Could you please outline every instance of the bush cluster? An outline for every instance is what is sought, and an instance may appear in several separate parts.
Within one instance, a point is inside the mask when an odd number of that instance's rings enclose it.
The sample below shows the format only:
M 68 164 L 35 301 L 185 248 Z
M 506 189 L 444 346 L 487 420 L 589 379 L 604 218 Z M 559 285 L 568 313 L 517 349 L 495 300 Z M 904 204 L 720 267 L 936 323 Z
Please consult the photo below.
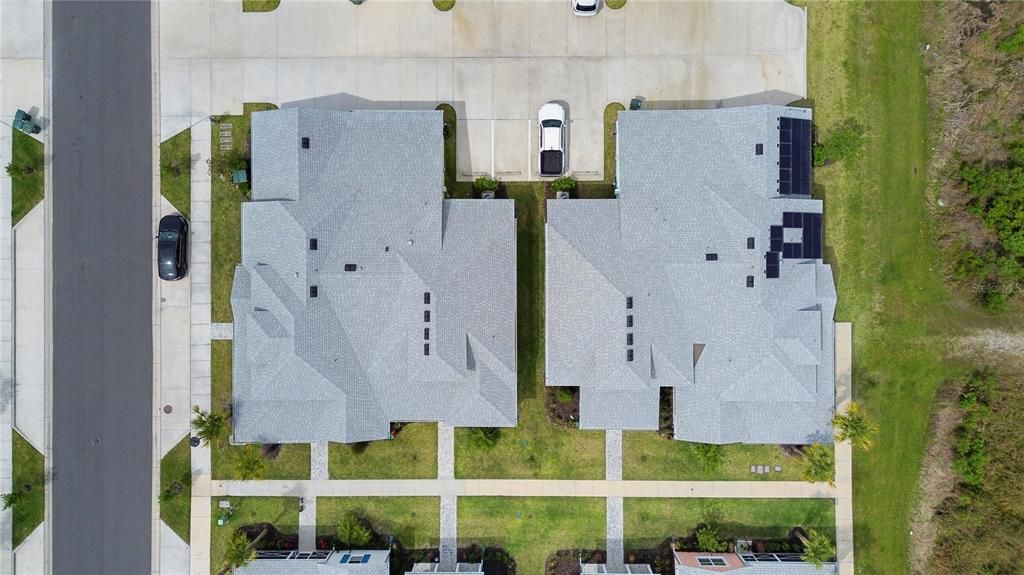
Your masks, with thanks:
M 985 468 L 990 459 L 987 448 L 987 442 L 984 431 L 992 413 L 989 403 L 997 382 L 991 374 L 984 372 L 975 372 L 969 378 L 958 400 L 963 419 L 957 431 L 957 442 L 955 448 L 954 468 L 960 476 L 965 486 L 972 490 L 980 490 L 984 485 Z
M 812 148 L 814 166 L 821 167 L 835 162 L 855 158 L 862 150 L 864 129 L 865 128 L 851 118 L 836 127 L 823 141 L 815 143 Z

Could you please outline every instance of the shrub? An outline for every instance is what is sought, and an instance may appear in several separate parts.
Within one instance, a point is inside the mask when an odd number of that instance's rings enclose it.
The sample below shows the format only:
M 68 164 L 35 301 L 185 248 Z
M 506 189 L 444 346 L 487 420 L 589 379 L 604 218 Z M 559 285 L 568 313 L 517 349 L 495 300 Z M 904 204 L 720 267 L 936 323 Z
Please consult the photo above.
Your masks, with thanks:
M 484 176 L 476 179 L 474 183 L 474 189 L 479 192 L 491 191 L 492 192 L 497 192 L 500 185 L 498 181 L 492 178 Z
M 560 387 L 557 391 L 557 398 L 559 402 L 564 404 L 573 402 L 574 395 L 571 389 L 564 387 Z
M 13 491 L 15 492 L 5 493 L 0 496 L 0 500 L 2 500 L 2 509 L 5 510 L 18 506 L 21 502 L 25 500 L 26 496 L 25 492 L 21 491 Z
M 257 480 L 262 478 L 265 470 L 265 461 L 258 445 L 253 444 L 246 446 L 239 457 L 237 464 L 237 469 L 238 475 L 241 480 Z
M 801 557 L 803 561 L 811 564 L 820 569 L 825 562 L 831 561 L 835 554 L 835 548 L 831 540 L 827 535 L 820 533 L 814 530 L 810 530 L 807 537 L 800 537 L 804 546 L 804 550 Z
M 870 450 L 874 444 L 874 438 L 878 432 L 878 427 L 868 419 L 866 415 L 861 411 L 859 404 L 851 402 L 845 413 L 835 415 L 832 422 L 836 429 L 836 438 L 840 441 L 850 440 L 853 445 L 865 451 Z
M 569 176 L 564 176 L 552 181 L 552 188 L 554 192 L 573 192 L 576 188 L 576 180 Z
M 971 490 L 978 490 L 983 488 L 985 469 L 991 458 L 988 452 L 984 431 L 992 413 L 989 403 L 992 394 L 997 384 L 997 380 L 990 373 L 979 371 L 970 375 L 958 400 L 958 404 L 962 414 L 962 420 L 957 432 L 957 437 L 953 467 L 961 477 L 963 483 Z
M 817 444 L 806 447 L 804 451 L 803 459 L 804 467 L 802 476 L 805 481 L 812 482 L 824 482 L 831 486 L 834 486 L 835 474 L 834 455 L 834 451 L 823 445 Z
M 501 432 L 500 428 L 486 427 L 475 427 L 470 429 L 470 439 L 472 444 L 480 448 L 489 449 L 494 447 L 497 443 L 500 437 Z
M 372 534 L 371 530 L 366 526 L 365 521 L 354 513 L 347 513 L 336 528 L 336 534 L 339 540 L 345 547 L 352 548 L 365 548 L 370 542 Z
M 1024 166 L 1018 165 L 986 168 L 979 165 L 964 165 L 960 171 L 960 180 L 973 198 L 968 210 L 981 218 L 984 223 L 995 232 L 1006 251 L 1016 257 L 1024 257 Z
M 834 129 L 824 141 L 816 143 L 812 148 L 814 165 L 820 167 L 831 163 L 856 157 L 862 148 L 864 128 L 853 119 L 848 119 Z
M 205 446 L 221 446 L 230 436 L 230 427 L 228 423 L 229 416 L 226 411 L 214 410 L 209 412 L 202 410 L 197 406 L 193 406 L 193 410 L 194 416 L 191 423 L 192 427 Z
M 711 473 L 720 469 L 724 455 L 724 450 L 721 445 L 702 443 L 695 443 L 694 447 L 697 457 L 704 471 Z
M 705 526 L 698 529 L 696 533 L 697 542 L 697 546 L 700 551 L 709 552 L 724 552 L 727 548 L 727 544 L 719 539 L 716 529 L 709 526 Z

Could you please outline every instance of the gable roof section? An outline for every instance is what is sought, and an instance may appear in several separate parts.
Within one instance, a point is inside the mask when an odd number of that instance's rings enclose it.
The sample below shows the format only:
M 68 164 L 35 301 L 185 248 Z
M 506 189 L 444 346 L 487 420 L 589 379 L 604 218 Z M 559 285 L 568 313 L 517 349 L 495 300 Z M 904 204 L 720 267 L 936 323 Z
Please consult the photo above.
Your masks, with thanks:
M 234 319 L 234 440 L 241 442 L 363 441 L 388 437 L 390 421 L 446 421 L 458 426 L 510 426 L 516 422 L 515 271 L 515 219 L 511 200 L 443 200 L 441 112 L 287 110 L 253 113 L 253 201 L 242 205 L 242 262 L 236 269 L 232 295 Z M 301 147 L 302 137 L 310 138 L 308 150 Z
M 832 330 L 835 295 L 830 267 L 818 259 L 782 258 L 779 278 L 766 278 L 766 259 L 772 226 L 783 226 L 784 212 L 822 214 L 821 201 L 807 197 L 778 195 L 779 117 L 810 119 L 810 111 L 773 105 L 712 110 L 622 112 L 618 121 L 618 198 L 609 200 L 549 200 L 547 209 L 546 306 L 547 385 L 580 387 L 582 428 L 657 429 L 658 388 L 673 387 L 675 436 L 683 440 L 713 443 L 804 443 L 829 441 L 834 400 Z M 786 229 L 796 236 L 803 231 L 790 221 Z M 756 144 L 763 144 L 764 155 L 755 155 Z

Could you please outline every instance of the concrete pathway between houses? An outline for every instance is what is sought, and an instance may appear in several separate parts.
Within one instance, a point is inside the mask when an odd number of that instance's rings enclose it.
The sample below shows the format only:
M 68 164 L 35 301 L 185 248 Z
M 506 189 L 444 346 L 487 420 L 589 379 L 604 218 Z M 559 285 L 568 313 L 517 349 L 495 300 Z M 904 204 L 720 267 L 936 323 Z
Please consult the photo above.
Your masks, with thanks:
M 310 476 L 311 480 L 325 480 L 329 479 L 329 444 L 326 442 L 311 443 L 311 454 L 310 458 L 311 464 Z
M 258 481 L 216 480 L 210 487 L 211 496 L 291 496 L 295 497 L 402 496 L 485 496 L 667 498 L 835 498 L 835 489 L 825 484 L 796 481 L 616 481 L 594 480 L 436 479 L 408 480 L 268 480 Z
M 442 496 L 440 500 L 440 523 L 439 536 L 440 540 L 439 549 L 439 571 L 446 572 L 455 572 L 457 565 L 457 496 Z
M 606 562 L 609 570 L 623 570 L 624 562 L 623 497 L 608 497 L 606 501 L 606 551 L 607 555 Z
M 853 513 L 852 508 L 852 447 L 849 441 L 835 443 L 835 461 L 836 547 L 839 575 L 854 575 Z M 852 387 L 852 323 L 845 322 L 835 324 L 835 365 L 836 409 L 838 413 L 844 411 L 851 401 Z
M 605 465 L 606 471 L 606 479 L 612 481 L 617 481 L 622 479 L 622 430 L 606 430 L 605 447 L 605 451 L 606 461 Z
M 454 461 L 455 457 L 454 436 L 454 427 L 448 423 L 438 422 L 438 429 L 437 447 L 438 459 L 438 479 L 454 479 Z
M 317 503 L 317 499 L 314 495 L 313 497 L 304 497 L 302 506 L 299 515 L 299 551 L 311 551 L 316 550 Z

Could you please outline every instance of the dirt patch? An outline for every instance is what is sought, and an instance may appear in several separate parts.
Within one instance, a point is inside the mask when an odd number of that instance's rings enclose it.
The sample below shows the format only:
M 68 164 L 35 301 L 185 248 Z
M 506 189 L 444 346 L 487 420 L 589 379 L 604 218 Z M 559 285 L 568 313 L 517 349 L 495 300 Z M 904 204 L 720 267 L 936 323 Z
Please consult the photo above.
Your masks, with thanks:
M 935 519 L 937 511 L 945 500 L 954 493 L 958 483 L 958 477 L 952 466 L 954 454 L 952 447 L 955 441 L 955 431 L 961 420 L 961 413 L 958 407 L 957 399 L 960 392 L 960 386 L 951 381 L 940 390 L 934 403 L 929 432 L 930 440 L 923 458 L 919 478 L 919 502 L 911 518 L 911 566 L 913 575 L 924 575 L 938 535 L 938 525 Z
M 951 357 L 970 359 L 986 364 L 998 365 L 1018 371 L 1024 370 L 1024 332 L 1013 332 L 995 329 L 982 329 L 968 335 L 949 339 L 948 352 Z
M 579 404 L 580 396 L 578 387 L 548 387 L 546 391 L 546 410 L 549 421 L 557 426 L 565 428 L 577 428 L 579 419 Z

